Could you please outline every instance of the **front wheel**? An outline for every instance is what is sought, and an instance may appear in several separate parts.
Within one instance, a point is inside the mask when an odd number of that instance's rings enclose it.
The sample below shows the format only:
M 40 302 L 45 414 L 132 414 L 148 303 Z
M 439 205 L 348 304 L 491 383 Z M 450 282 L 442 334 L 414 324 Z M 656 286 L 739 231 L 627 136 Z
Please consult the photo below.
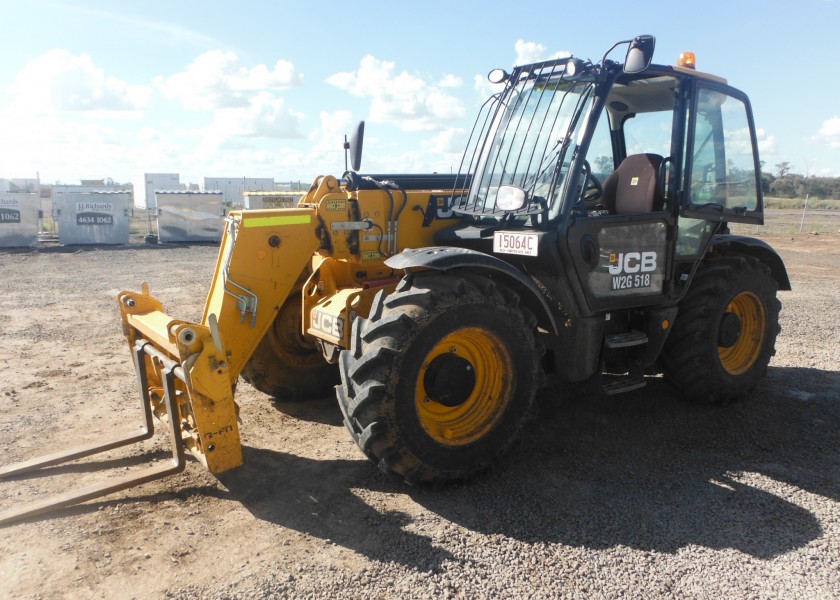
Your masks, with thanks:
M 727 402 L 750 391 L 764 376 L 771 357 L 775 354 L 775 341 L 780 328 L 778 319 L 781 305 L 776 297 L 777 285 L 768 267 L 755 258 L 743 256 L 717 256 L 707 258 L 701 266 L 685 297 L 679 305 L 679 312 L 660 359 L 665 377 L 683 392 L 688 399 L 702 403 L 718 404 Z
M 342 382 L 336 391 L 348 430 L 365 454 L 385 472 L 395 474 L 410 482 L 434 482 L 465 478 L 488 466 L 511 444 L 531 410 L 541 374 L 534 334 L 536 321 L 531 312 L 518 305 L 518 296 L 506 286 L 466 273 L 424 273 L 406 276 L 392 295 L 379 294 L 368 318 L 355 320 L 352 349 L 343 352 L 339 361 Z
M 328 395 L 338 380 L 338 370 L 336 365 L 327 363 L 315 342 L 305 337 L 301 332 L 302 312 L 299 289 L 292 292 L 281 308 L 267 333 L 242 371 L 242 378 L 258 390 L 276 398 L 298 400 Z

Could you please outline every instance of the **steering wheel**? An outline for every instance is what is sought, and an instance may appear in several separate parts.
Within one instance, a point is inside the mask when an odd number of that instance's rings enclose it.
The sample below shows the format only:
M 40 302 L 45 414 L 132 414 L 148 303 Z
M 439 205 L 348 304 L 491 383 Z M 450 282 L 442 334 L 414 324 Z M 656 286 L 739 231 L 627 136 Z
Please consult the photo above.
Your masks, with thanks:
M 591 167 L 588 161 L 584 160 L 583 168 L 584 178 L 584 182 L 579 203 L 580 204 L 592 204 L 603 195 L 603 187 L 600 181 L 592 173 Z

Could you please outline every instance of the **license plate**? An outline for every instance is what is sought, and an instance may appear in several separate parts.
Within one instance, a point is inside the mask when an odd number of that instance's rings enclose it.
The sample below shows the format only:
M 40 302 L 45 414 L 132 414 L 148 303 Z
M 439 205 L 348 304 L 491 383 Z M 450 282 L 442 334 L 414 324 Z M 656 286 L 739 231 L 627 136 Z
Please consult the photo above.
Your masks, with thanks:
M 516 232 L 496 231 L 494 234 L 493 252 L 536 257 L 538 256 L 539 234 L 532 232 Z
M 611 277 L 611 282 L 610 287 L 611 291 L 616 291 L 632 289 L 641 289 L 651 287 L 652 280 L 652 276 L 649 272 L 642 274 L 635 274 L 615 275 Z

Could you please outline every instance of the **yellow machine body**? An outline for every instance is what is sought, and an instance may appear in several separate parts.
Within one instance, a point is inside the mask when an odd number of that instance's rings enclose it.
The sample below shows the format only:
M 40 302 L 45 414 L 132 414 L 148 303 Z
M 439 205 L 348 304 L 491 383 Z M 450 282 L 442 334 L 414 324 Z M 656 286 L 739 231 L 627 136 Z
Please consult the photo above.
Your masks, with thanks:
M 423 210 L 429 203 L 430 191 L 391 194 L 403 207 L 399 220 L 388 221 L 396 212 L 387 193 L 381 190 L 346 191 L 333 176 L 320 177 L 295 208 L 230 212 L 228 217 L 201 323 L 187 323 L 168 316 L 148 291 L 120 293 L 119 302 L 125 332 L 130 348 L 144 340 L 183 368 L 185 380 L 176 382 L 182 439 L 186 447 L 215 474 L 237 466 L 242 462 L 233 386 L 290 294 L 305 281 L 301 289 L 302 315 L 301 334 L 324 342 L 326 348 L 349 348 L 349 326 L 355 316 L 368 314 L 374 296 L 380 289 L 393 289 L 400 276 L 384 265 L 385 258 L 406 248 L 431 245 L 434 232 L 454 222 L 451 218 L 424 224 Z M 159 360 L 146 355 L 147 388 L 154 414 L 166 418 L 164 407 Z
M 122 291 L 118 297 L 122 323 L 137 373 L 143 422 L 140 433 L 55 453 L 0 468 L 0 478 L 14 476 L 143 441 L 153 435 L 155 416 L 168 429 L 173 458 L 139 473 L 123 475 L 0 513 L 0 526 L 102 496 L 183 471 L 185 449 L 216 475 L 243 463 L 237 408 L 234 398 L 235 383 L 293 293 L 301 304 L 300 323 L 294 323 L 305 341 L 320 344 L 326 362 L 336 359 L 340 349 L 349 347 L 350 325 L 356 315 L 367 317 L 375 294 L 383 289 L 392 291 L 402 274 L 384 265 L 386 258 L 405 249 L 432 245 L 435 232 L 458 221 L 443 209 L 451 190 L 350 189 L 331 176 L 319 177 L 294 208 L 233 211 L 226 217 L 215 270 L 200 323 L 191 323 L 171 317 L 143 282 L 140 292 Z

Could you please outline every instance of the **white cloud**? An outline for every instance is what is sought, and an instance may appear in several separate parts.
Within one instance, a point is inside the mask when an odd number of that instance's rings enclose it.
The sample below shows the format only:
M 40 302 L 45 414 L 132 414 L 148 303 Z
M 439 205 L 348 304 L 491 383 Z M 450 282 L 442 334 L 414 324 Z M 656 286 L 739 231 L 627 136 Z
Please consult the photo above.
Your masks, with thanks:
M 527 42 L 523 40 L 516 40 L 515 47 L 516 56 L 514 64 L 518 65 L 523 64 L 536 62 L 544 59 L 544 56 L 547 49 L 544 45 L 534 42 Z
M 95 65 L 89 54 L 74 55 L 63 49 L 54 49 L 30 61 L 18 74 L 10 88 L 13 98 L 12 103 L 26 113 L 64 111 L 130 111 L 142 109 L 147 106 L 152 91 L 147 86 L 134 86 L 112 76 L 106 76 L 103 70 Z
M 136 121 L 144 114 L 151 95 L 151 87 L 132 85 L 116 77 L 108 75 L 86 54 L 75 54 L 63 49 L 54 49 L 33 59 L 18 72 L 0 100 L 0 120 L 3 124 L 4 144 L 0 145 L 0 163 L 6 173 L 31 173 L 39 170 L 44 181 L 61 180 L 75 183 L 81 178 L 121 177 L 126 165 L 136 164 L 146 156 L 139 150 L 147 144 L 135 136 Z
M 125 181 L 130 177 L 128 173 L 134 165 L 145 165 L 165 155 L 165 164 L 177 164 L 178 152 L 171 142 L 149 130 L 144 133 L 145 141 L 125 131 L 100 122 L 88 122 L 64 118 L 59 114 L 41 114 L 38 119 L 9 119 L 7 111 L 1 110 L 0 119 L 4 124 L 4 142 L 0 147 L 0 161 L 4 172 L 12 174 L 27 174 L 39 171 L 42 181 L 53 181 L 60 180 L 66 183 L 78 183 L 80 179 L 112 177 L 119 181 Z
M 571 53 L 567 51 L 557 51 L 549 55 L 547 47 L 537 42 L 529 42 L 521 39 L 516 41 L 514 45 L 515 55 L 513 66 L 533 63 L 546 60 L 570 57 Z M 493 84 L 488 81 L 486 73 L 485 75 L 475 75 L 473 79 L 473 86 L 480 98 L 485 99 L 502 90 L 505 84 Z
M 457 172 L 460 168 L 468 135 L 468 131 L 461 128 L 449 128 L 439 133 L 429 140 L 421 142 L 420 146 L 423 156 L 422 161 L 427 165 L 426 170 L 443 173 Z
M 461 78 L 451 74 L 447 74 L 437 83 L 438 87 L 445 88 L 459 88 L 463 85 L 463 81 Z
M 299 126 L 304 117 L 303 113 L 298 112 L 286 107 L 284 98 L 275 98 L 270 94 L 265 92 L 260 94 L 251 101 L 249 109 L 244 112 L 240 122 L 249 137 L 288 138 L 298 138 L 302 136 L 299 130 Z
M 494 84 L 489 81 L 486 75 L 474 75 L 474 88 L 482 101 L 499 92 L 504 88 L 504 84 Z
M 299 181 L 306 187 L 315 175 L 331 175 L 338 176 L 343 172 L 344 158 L 341 142 L 333 143 L 331 149 L 327 147 L 308 147 L 260 144 L 254 140 L 243 138 L 230 138 L 220 146 L 215 148 L 201 144 L 188 148 L 183 154 L 179 163 L 181 172 L 194 173 L 193 179 L 216 174 L 240 174 L 250 176 L 274 177 L 278 183 L 292 180 Z
M 824 121 L 821 127 L 814 136 L 810 137 L 810 141 L 824 145 L 831 149 L 840 149 L 840 117 L 835 116 Z
M 443 154 L 456 154 L 460 156 L 463 152 L 467 137 L 467 132 L 461 128 L 449 128 L 436 135 L 429 140 L 421 143 L 421 148 L 426 151 L 432 154 L 442 153 Z
M 343 170 L 345 159 L 343 144 L 345 135 L 350 136 L 356 124 L 350 111 L 341 110 L 330 113 L 323 110 L 320 114 L 320 121 L 319 126 L 309 134 L 308 138 L 312 145 L 300 158 L 307 170 L 316 173 L 331 173 Z M 367 162 L 363 157 L 363 165 Z
M 775 137 L 768 134 L 766 130 L 760 128 L 756 130 L 756 137 L 760 156 L 761 154 L 774 154 L 777 150 L 777 142 Z
M 241 64 L 239 57 L 232 51 L 213 50 L 200 55 L 182 72 L 166 77 L 155 78 L 155 84 L 166 97 L 180 99 L 184 107 L 190 109 L 205 109 L 243 107 L 248 106 L 250 95 L 267 90 L 282 90 L 302 85 L 303 76 L 296 72 L 293 63 L 279 59 L 271 70 L 263 63 L 250 68 Z
M 144 17 L 139 14 L 128 14 L 123 7 L 119 7 L 116 12 L 82 5 L 76 1 L 72 5 L 52 4 L 49 10 L 62 9 L 70 11 L 76 16 L 85 15 L 92 21 L 100 21 L 108 24 L 103 28 L 116 30 L 125 28 L 138 29 L 155 36 L 155 43 L 160 43 L 159 40 L 185 42 L 197 46 L 206 47 L 215 43 L 214 39 L 206 34 L 190 28 L 182 24 Z M 165 10 L 157 16 L 166 17 Z
M 214 119 L 204 130 L 206 137 L 215 140 L 217 144 L 229 137 L 278 138 L 301 138 L 299 127 L 304 114 L 288 109 L 283 98 L 278 98 L 267 92 L 261 92 L 251 99 L 242 107 L 221 108 L 214 111 Z
M 357 97 L 367 97 L 371 99 L 370 115 L 369 119 L 374 122 L 395 124 L 405 131 L 432 131 L 442 129 L 446 122 L 462 118 L 464 114 L 464 107 L 459 99 L 442 91 L 456 83 L 456 78 L 448 76 L 443 80 L 444 85 L 429 83 L 418 77 L 407 72 L 395 73 L 395 62 L 381 61 L 369 55 L 363 58 L 357 71 L 338 73 L 327 78 L 326 82 Z
M 352 128 L 356 125 L 353 121 L 351 112 L 346 110 L 341 110 L 331 113 L 323 111 L 320 114 L 320 124 L 318 128 L 310 133 L 308 137 L 313 144 L 312 148 L 317 151 L 322 150 L 333 150 L 336 148 L 343 148 L 344 136 L 352 133 Z
M 273 92 L 301 85 L 303 78 L 289 61 L 278 60 L 271 69 L 262 64 L 251 67 L 243 66 L 236 53 L 214 50 L 200 55 L 183 71 L 166 78 L 156 78 L 155 84 L 165 97 L 179 100 L 186 109 L 211 111 L 212 118 L 196 127 L 179 129 L 176 133 L 178 139 L 190 146 L 182 160 L 185 168 L 193 168 L 198 172 L 221 172 L 228 164 L 237 165 L 235 171 L 241 171 L 244 165 L 263 173 L 278 162 L 272 157 L 276 139 L 300 139 L 304 137 L 300 129 L 305 115 L 289 107 L 286 100 Z
M 752 156 L 752 142 L 749 128 L 744 127 L 739 129 L 729 130 L 725 130 L 724 135 L 727 147 L 727 154 L 730 158 L 734 156 Z M 756 138 L 760 152 L 772 153 L 775 146 L 775 141 L 773 137 L 767 135 L 765 130 L 760 129 L 756 131 Z
M 571 56 L 571 53 L 567 51 L 557 51 L 550 55 L 547 55 L 548 49 L 546 46 L 535 42 L 529 42 L 522 40 L 516 40 L 515 47 L 516 56 L 514 64 L 518 65 L 537 62 L 545 60 L 560 58 L 565 58 Z

